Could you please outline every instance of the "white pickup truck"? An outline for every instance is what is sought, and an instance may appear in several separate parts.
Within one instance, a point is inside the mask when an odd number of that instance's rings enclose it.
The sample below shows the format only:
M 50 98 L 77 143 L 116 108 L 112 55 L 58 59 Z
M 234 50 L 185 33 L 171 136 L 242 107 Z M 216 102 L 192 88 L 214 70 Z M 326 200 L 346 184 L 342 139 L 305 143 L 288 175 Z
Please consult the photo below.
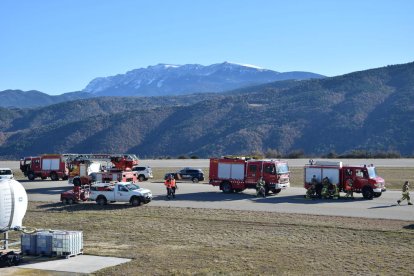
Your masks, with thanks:
M 97 183 L 91 186 L 89 200 L 94 201 L 99 205 L 105 205 L 109 202 L 130 202 L 133 206 L 137 206 L 148 203 L 152 200 L 152 194 L 149 189 L 141 188 L 137 185 L 130 182 L 118 182 L 113 184 L 111 183 Z

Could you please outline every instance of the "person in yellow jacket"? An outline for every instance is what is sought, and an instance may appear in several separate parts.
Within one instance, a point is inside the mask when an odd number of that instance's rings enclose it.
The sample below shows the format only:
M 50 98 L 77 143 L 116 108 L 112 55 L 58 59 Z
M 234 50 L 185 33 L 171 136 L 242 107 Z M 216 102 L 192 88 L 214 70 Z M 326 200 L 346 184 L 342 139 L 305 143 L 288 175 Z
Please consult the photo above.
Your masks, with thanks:
M 407 181 L 403 184 L 402 191 L 402 197 L 401 199 L 397 201 L 398 205 L 400 205 L 400 203 L 406 199 L 407 199 L 408 203 L 408 205 L 414 205 L 411 202 L 410 198 L 409 187 L 409 182 Z

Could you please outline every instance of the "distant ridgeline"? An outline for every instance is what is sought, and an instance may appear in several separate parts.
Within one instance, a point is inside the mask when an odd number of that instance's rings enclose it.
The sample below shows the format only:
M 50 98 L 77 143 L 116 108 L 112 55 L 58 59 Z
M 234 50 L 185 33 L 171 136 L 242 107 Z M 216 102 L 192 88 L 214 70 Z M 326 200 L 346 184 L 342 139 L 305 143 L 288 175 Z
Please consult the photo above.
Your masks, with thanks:
M 129 152 L 144 157 L 176 156 L 210 157 L 230 154 L 237 155 L 251 154 L 292 157 L 311 156 L 326 156 L 385 157 L 414 156 L 414 62 L 352 73 L 336 77 L 296 81 L 280 81 L 243 88 L 223 93 L 209 93 L 162 97 L 108 97 L 81 99 L 33 109 L 0 108 L 0 158 L 7 159 L 42 153 L 81 152 Z

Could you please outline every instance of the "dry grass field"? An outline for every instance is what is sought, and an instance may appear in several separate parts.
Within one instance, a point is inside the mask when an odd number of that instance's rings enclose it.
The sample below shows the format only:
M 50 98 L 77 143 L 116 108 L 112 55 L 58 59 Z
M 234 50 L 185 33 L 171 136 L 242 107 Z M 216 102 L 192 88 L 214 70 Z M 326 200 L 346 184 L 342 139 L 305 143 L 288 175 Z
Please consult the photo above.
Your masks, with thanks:
M 96 275 L 289 275 L 411 275 L 414 270 L 414 222 L 406 221 L 317 216 L 263 212 L 178 208 L 164 208 L 147 205 L 136 208 L 125 205 L 110 205 L 102 207 L 92 203 L 67 206 L 57 203 L 31 202 L 24 222 L 25 226 L 42 227 L 46 225 L 52 229 L 61 229 L 82 230 L 84 234 L 84 247 L 86 254 L 132 258 L 129 263 L 99 271 Z

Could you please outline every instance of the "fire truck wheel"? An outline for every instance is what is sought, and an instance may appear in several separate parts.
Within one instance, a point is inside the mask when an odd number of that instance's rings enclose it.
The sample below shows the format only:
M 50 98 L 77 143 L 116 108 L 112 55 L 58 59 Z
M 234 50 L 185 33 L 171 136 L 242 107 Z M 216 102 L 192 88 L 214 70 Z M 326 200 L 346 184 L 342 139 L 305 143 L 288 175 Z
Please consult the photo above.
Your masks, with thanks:
M 232 193 L 233 191 L 233 190 L 230 183 L 228 182 L 223 182 L 221 185 L 221 190 L 225 193 Z
M 369 199 L 369 200 L 373 199 L 374 195 L 373 189 L 369 186 L 365 186 L 364 188 L 363 186 L 362 192 L 364 199 Z
M 72 205 L 74 202 L 75 201 L 71 198 L 70 198 L 68 199 L 67 200 L 67 204 Z
M 107 201 L 105 197 L 104 196 L 100 196 L 96 199 L 96 203 L 101 206 L 103 206 L 107 204 Z
M 277 194 L 281 192 L 281 189 L 272 189 L 272 192 L 275 194 Z
M 141 204 L 141 202 L 139 198 L 135 196 L 133 197 L 132 197 L 130 201 L 133 207 L 134 206 L 140 206 Z
M 52 172 L 50 175 L 50 177 L 52 181 L 56 181 L 59 180 L 58 175 L 57 176 L 56 172 Z
M 374 192 L 374 197 L 377 198 L 381 196 L 382 194 L 382 192 Z
M 68 201 L 65 197 L 63 200 L 62 198 L 62 203 L 66 205 L 67 203 L 68 205 Z
M 35 179 L 35 176 L 33 172 L 29 172 L 28 175 L 28 179 L 32 181 Z

